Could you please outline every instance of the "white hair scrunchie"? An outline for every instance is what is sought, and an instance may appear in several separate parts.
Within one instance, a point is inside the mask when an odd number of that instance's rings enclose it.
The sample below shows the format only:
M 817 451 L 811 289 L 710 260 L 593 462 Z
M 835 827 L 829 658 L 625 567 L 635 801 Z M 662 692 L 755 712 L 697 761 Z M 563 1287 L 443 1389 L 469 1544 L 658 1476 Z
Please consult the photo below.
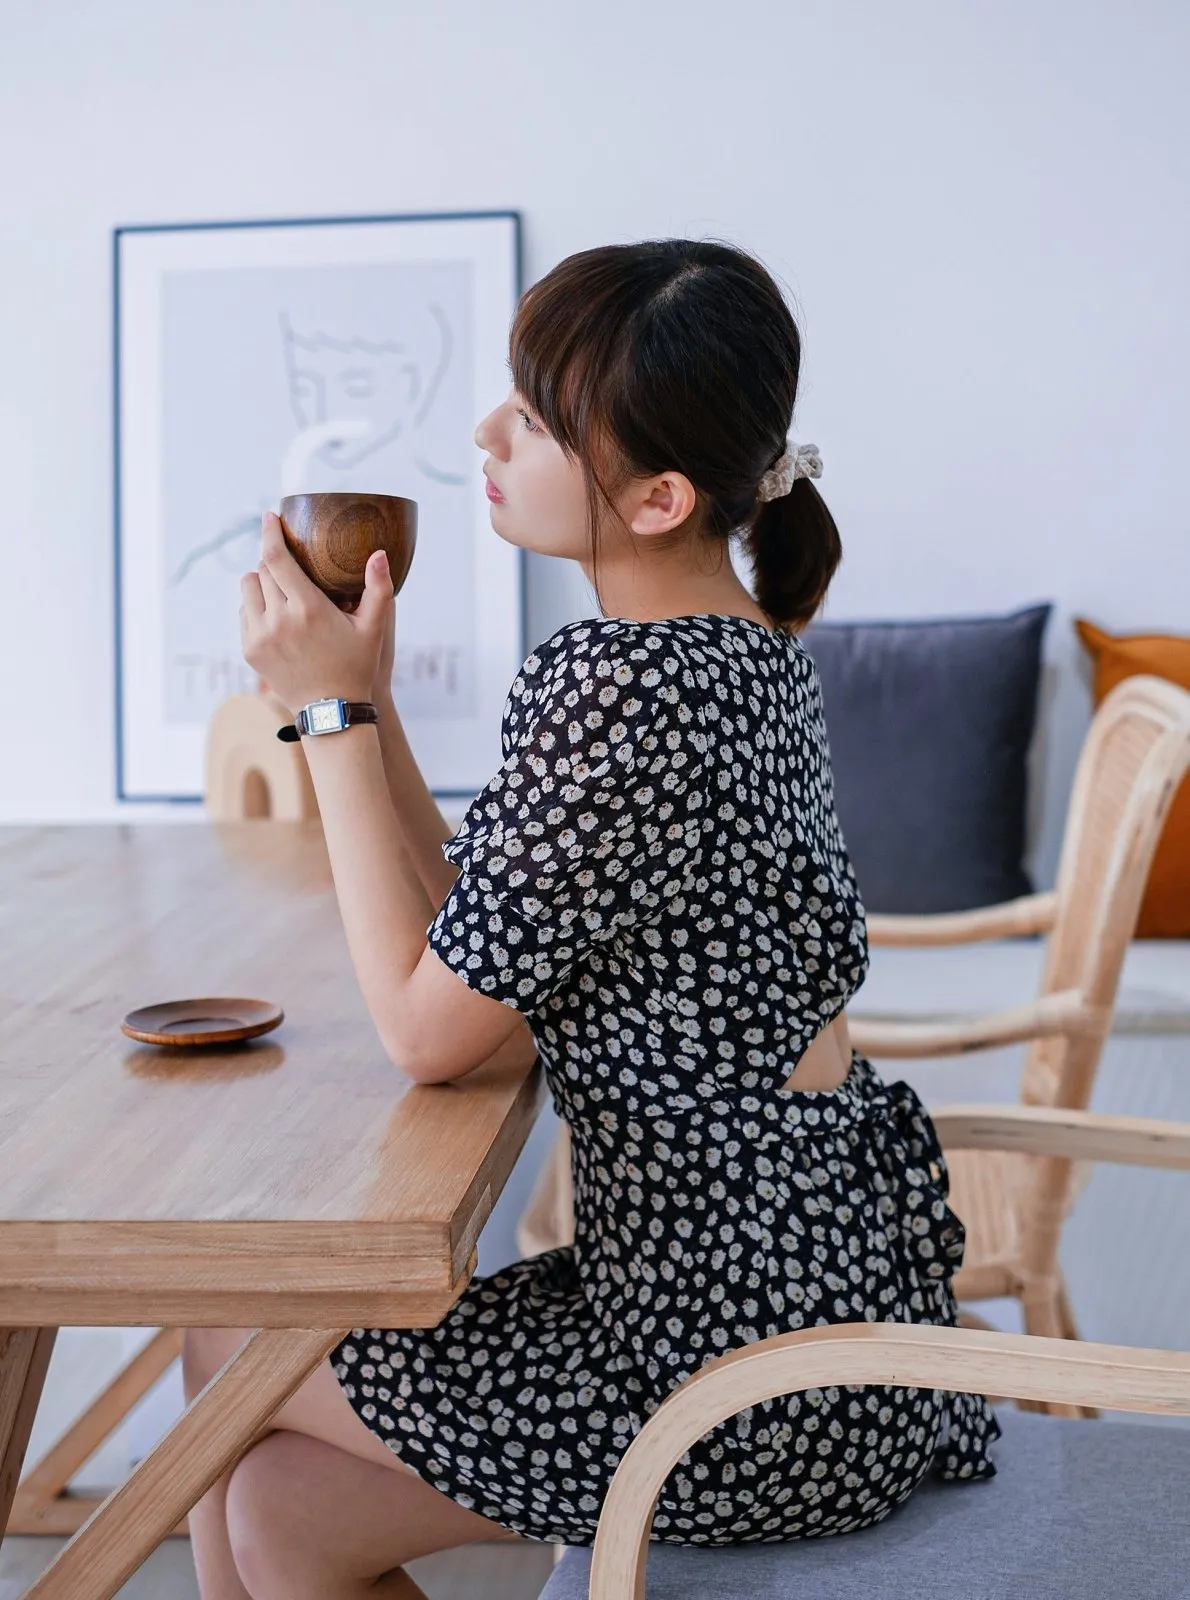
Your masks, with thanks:
M 761 478 L 757 496 L 763 503 L 788 495 L 795 480 L 803 477 L 817 479 L 822 476 L 823 464 L 817 446 L 813 444 L 799 445 L 789 439 L 785 453 Z

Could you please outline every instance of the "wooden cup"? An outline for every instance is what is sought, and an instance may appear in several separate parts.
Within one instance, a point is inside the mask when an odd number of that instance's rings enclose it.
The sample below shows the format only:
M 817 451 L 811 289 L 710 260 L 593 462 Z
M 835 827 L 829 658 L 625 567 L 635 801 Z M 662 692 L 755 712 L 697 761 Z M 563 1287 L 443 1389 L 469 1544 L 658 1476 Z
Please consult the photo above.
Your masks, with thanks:
M 358 601 L 364 589 L 364 571 L 369 558 L 378 548 L 386 551 L 394 589 L 399 591 L 407 575 L 416 545 L 417 503 L 404 497 L 370 493 L 312 493 L 286 496 L 280 502 L 280 518 L 287 545 L 307 576 L 334 601 Z

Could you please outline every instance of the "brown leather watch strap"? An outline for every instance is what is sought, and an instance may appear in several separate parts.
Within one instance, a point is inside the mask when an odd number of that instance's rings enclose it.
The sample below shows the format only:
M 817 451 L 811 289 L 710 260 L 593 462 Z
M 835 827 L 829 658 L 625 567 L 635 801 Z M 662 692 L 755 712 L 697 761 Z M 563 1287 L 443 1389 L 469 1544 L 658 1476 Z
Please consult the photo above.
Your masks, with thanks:
M 341 702 L 344 728 L 357 725 L 378 723 L 379 718 L 376 706 L 368 702 Z M 281 727 L 277 733 L 277 738 L 284 742 L 298 742 L 304 734 L 310 731 L 302 725 L 307 707 L 302 707 L 298 714 L 300 721 Z

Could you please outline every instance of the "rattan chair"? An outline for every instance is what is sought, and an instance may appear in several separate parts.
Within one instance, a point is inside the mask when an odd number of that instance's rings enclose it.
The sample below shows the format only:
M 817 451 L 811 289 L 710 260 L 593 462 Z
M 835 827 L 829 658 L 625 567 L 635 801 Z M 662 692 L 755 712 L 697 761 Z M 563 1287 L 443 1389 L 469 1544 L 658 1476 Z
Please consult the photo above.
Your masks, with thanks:
M 1190 694 L 1155 677 L 1137 676 L 1123 682 L 1102 702 L 1093 720 L 1076 770 L 1055 891 L 969 912 L 927 916 L 870 916 L 867 927 L 872 945 L 936 946 L 1034 933 L 1048 933 L 1039 997 L 1028 1005 L 969 1019 L 917 1022 L 853 1015 L 849 1025 L 854 1047 L 872 1059 L 943 1057 L 1028 1041 L 1021 1095 L 1024 1105 L 1081 1109 L 1088 1105 L 1105 1040 L 1110 1032 L 1120 975 L 1152 859 L 1171 801 L 1190 763 Z M 1030 1157 L 1012 1149 L 949 1152 L 952 1206 L 968 1228 L 966 1254 L 954 1288 L 963 1303 L 1008 1296 L 1021 1302 L 1026 1332 L 1057 1337 L 1078 1336 L 1057 1259 L 1060 1231 L 1076 1192 L 1077 1170 L 1068 1159 Z
M 1172 798 L 1190 762 L 1190 694 L 1163 680 L 1136 675 L 1114 689 L 1097 710 L 1077 764 L 1056 890 L 969 912 L 927 916 L 870 916 L 868 926 L 872 944 L 932 946 L 1045 932 L 1049 934 L 1041 993 L 1032 1004 L 962 1021 L 912 1022 L 852 1015 L 848 1022 L 854 1047 L 872 1059 L 941 1057 L 1029 1040 L 1021 1097 L 1026 1105 L 1085 1108 L 1111 1022 L 1121 968 L 1135 925 L 1148 870 Z M 1060 1229 L 1073 1197 L 1077 1173 L 1068 1159 L 1035 1159 L 1011 1150 L 950 1153 L 953 1206 L 968 1228 L 967 1251 L 955 1288 L 964 1303 L 1002 1296 L 1020 1300 L 1027 1332 L 1050 1336 L 1077 1336 L 1057 1258 Z M 568 1193 L 569 1147 L 565 1128 L 523 1215 L 517 1238 L 526 1255 L 572 1241 L 574 1228 Z
M 648 1542 L 656 1502 L 669 1472 L 695 1441 L 738 1411 L 784 1394 L 827 1385 L 887 1384 L 1006 1395 L 1073 1408 L 1103 1406 L 1126 1411 L 1190 1415 L 1190 1353 L 1069 1342 L 1030 1335 L 894 1324 L 855 1324 L 810 1329 L 757 1342 L 711 1361 L 672 1393 L 641 1430 L 620 1462 L 603 1505 L 593 1550 L 568 1550 L 542 1592 L 541 1600 L 664 1600 L 713 1593 L 720 1600 L 782 1600 L 798 1594 L 820 1600 L 1016 1600 L 1032 1594 L 1051 1600 L 1113 1600 L 1122 1595 L 1182 1600 L 1190 1593 L 1190 1429 L 1060 1420 L 1001 1408 L 996 1478 L 973 1485 L 924 1483 L 884 1521 L 872 1528 L 831 1538 L 704 1548 Z M 1190 1169 L 1190 1125 L 1011 1105 L 937 1112 L 939 1132 L 950 1149 L 1027 1151 L 1044 1160 L 1092 1159 Z

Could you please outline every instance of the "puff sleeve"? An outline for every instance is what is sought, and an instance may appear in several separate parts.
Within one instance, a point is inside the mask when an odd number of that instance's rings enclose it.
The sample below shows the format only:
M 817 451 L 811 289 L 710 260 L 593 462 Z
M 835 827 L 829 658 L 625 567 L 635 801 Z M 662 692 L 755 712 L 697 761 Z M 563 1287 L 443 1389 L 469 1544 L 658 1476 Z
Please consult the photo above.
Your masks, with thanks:
M 429 945 L 469 986 L 525 1013 L 540 1009 L 592 949 L 631 937 L 634 930 L 659 919 L 684 889 L 701 855 L 704 801 L 700 782 L 708 753 L 696 675 L 664 639 L 631 624 L 626 633 L 579 626 L 564 631 L 541 660 L 531 656 L 506 711 L 503 766 L 470 806 L 458 832 L 442 849 L 460 874 L 428 933 Z

